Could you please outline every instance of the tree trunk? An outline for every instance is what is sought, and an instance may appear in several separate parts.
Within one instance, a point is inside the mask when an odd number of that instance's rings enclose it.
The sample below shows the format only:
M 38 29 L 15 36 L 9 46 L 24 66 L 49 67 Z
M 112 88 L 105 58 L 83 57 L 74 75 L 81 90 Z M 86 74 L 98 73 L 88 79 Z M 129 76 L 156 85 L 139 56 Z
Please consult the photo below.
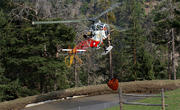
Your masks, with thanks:
M 109 65 L 110 65 L 109 74 L 110 74 L 110 78 L 112 79 L 113 78 L 113 68 L 112 68 L 112 52 L 111 51 L 109 52 Z M 108 38 L 108 46 L 111 46 L 111 42 L 110 42 L 110 34 Z M 106 21 L 108 23 L 108 11 L 106 16 Z M 107 7 L 107 4 L 106 4 L 106 7 Z M 108 1 L 108 0 L 107 0 Z M 107 3 L 107 2 L 106 3 Z
M 90 69 L 89 64 L 90 66 L 89 58 L 89 54 L 86 58 L 87 64 L 88 62 L 87 67 L 87 76 L 88 74 L 87 85 L 91 84 L 90 83 L 89 78 L 89 73 Z
M 172 79 L 176 80 L 175 66 L 175 61 L 174 54 L 175 44 L 175 40 L 174 36 L 175 38 L 174 33 L 174 28 L 172 28 L 172 76 L 174 76 L 174 78 Z M 170 15 L 171 19 L 174 19 L 174 13 L 173 15 L 174 11 L 172 4 L 172 0 L 169 0 L 170 10 Z
M 175 43 L 174 39 L 175 41 L 174 36 L 174 29 L 172 27 L 172 75 L 174 75 L 174 80 L 176 80 L 175 66 L 175 61 L 174 54 Z
M 112 61 L 112 52 L 110 50 L 109 55 L 109 59 L 110 71 L 109 69 L 110 73 L 110 78 L 112 79 L 113 78 L 113 74 Z M 109 35 L 108 40 L 108 45 L 111 46 L 110 37 Z
M 58 70 L 56 69 L 55 68 L 55 73 L 54 78 L 55 82 L 54 83 L 54 91 L 58 90 L 57 89 L 57 77 L 56 79 Z M 56 43 L 57 48 L 56 46 L 57 51 L 56 52 L 56 56 L 54 57 L 58 58 L 59 56 L 59 52 L 58 54 L 59 49 L 59 45 L 57 44 Z
M 56 56 L 54 57 L 58 58 L 59 56 L 59 46 L 60 45 L 56 44 L 56 48 L 57 52 L 56 50 Z
M 171 73 L 171 44 L 173 43 L 169 42 L 168 45 L 168 74 L 169 80 L 172 78 Z M 168 39 L 168 41 L 171 41 L 171 37 L 170 34 L 171 30 L 169 30 Z
M 150 48 L 151 56 L 153 56 L 153 52 L 152 41 L 152 35 L 150 33 Z
M 88 71 L 88 78 L 87 85 L 89 86 L 90 83 L 89 78 L 89 68 Z
M 75 77 L 74 75 L 75 81 L 75 87 L 78 87 L 78 82 L 77 84 L 78 80 L 77 75 L 78 77 L 77 73 L 77 69 L 76 58 L 74 56 L 74 71 Z
M 54 91 L 58 90 L 57 89 L 57 74 L 58 70 L 56 69 L 55 68 L 55 73 L 54 78 L 55 82 L 54 83 Z
M 169 43 L 168 46 L 168 71 L 169 81 L 171 78 L 171 50 L 170 46 L 171 48 L 171 43 Z
M 134 65 L 136 65 L 136 41 L 134 40 Z M 133 21 L 134 23 L 134 38 L 135 40 L 135 21 Z M 135 78 L 136 76 L 136 70 L 135 68 L 134 72 Z M 136 82 L 136 77 L 135 80 Z
M 44 92 L 44 74 L 41 74 L 40 79 L 40 88 L 41 94 L 44 94 L 45 90 Z

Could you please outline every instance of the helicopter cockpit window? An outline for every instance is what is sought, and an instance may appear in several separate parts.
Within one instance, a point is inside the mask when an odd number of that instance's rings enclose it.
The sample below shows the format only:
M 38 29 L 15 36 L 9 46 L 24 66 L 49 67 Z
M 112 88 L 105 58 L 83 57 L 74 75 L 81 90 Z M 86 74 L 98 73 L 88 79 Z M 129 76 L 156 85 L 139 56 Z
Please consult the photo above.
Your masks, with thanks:
M 103 30 L 103 26 L 100 26 L 100 29 Z
M 108 35 L 110 31 L 110 29 L 108 25 L 105 25 L 104 28 L 106 29 L 105 34 Z
M 93 24 L 92 29 L 95 30 L 95 26 Z
M 97 29 L 100 30 L 102 30 L 103 27 L 101 25 L 97 25 Z

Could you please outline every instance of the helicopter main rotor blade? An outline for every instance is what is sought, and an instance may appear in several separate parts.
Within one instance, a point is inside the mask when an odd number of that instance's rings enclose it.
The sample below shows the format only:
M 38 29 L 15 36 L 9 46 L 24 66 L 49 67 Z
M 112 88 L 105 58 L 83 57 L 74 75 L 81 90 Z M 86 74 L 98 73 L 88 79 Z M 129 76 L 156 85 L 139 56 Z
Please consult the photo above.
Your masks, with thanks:
M 33 21 L 32 24 L 47 24 L 60 23 L 71 23 L 75 22 L 88 21 L 86 20 L 70 20 L 68 21 Z
M 127 30 L 125 28 L 117 26 L 110 24 L 105 23 L 110 26 L 111 26 L 111 27 L 116 29 L 120 31 Z
M 121 27 L 115 25 L 102 22 L 100 22 L 106 24 L 111 27 L 114 28 L 119 31 L 124 31 L 128 29 Z
M 96 17 L 97 18 L 93 18 L 96 20 L 100 17 L 105 14 L 109 11 L 122 4 L 124 3 L 117 3 L 115 4 L 109 8 L 107 9 Z

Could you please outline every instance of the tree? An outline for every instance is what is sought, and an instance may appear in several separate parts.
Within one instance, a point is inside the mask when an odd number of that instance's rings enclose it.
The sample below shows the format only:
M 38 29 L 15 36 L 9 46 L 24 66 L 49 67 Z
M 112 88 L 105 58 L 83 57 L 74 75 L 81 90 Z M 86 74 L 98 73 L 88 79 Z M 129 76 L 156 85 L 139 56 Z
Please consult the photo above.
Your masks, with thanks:
M 180 11 L 179 6 L 180 2 L 179 2 L 175 0 L 165 0 L 160 4 L 158 14 L 157 12 L 155 20 L 159 26 L 156 26 L 160 28 L 156 28 L 158 31 L 161 30 L 160 32 L 164 32 L 160 36 L 164 34 L 165 35 L 164 39 L 168 39 L 167 43 L 171 43 L 172 47 L 172 70 L 170 75 L 170 71 L 169 73 L 169 79 L 171 78 L 171 73 L 174 76 L 174 80 L 176 79 L 175 68 L 175 60 L 174 56 L 175 48 L 175 34 L 177 29 L 180 29 L 178 28 L 179 26 L 179 9 Z M 169 49 L 168 53 L 170 53 L 170 46 L 169 45 Z M 170 58 L 170 54 L 169 55 L 169 60 Z M 163 25 L 164 24 L 166 25 Z M 169 63 L 170 65 L 170 62 Z M 170 67 L 169 68 L 170 70 Z
M 115 45 L 113 49 L 113 64 L 114 70 L 113 68 L 115 75 L 114 73 L 114 77 L 118 78 L 118 80 L 124 82 L 124 81 L 128 81 L 133 80 L 131 74 L 129 73 L 132 73 L 131 64 L 131 60 L 128 59 L 129 55 L 128 49 L 129 50 L 128 46 L 126 45 L 126 41 L 123 34 L 115 33 L 111 33 L 114 34 L 118 35 L 119 36 L 114 39 L 114 44 L 112 45 Z
M 140 52 L 138 53 L 138 57 L 137 66 L 136 64 L 137 72 L 140 74 L 137 74 L 138 77 L 143 79 L 150 80 L 154 79 L 153 63 L 152 56 L 149 54 L 151 53 L 144 48 L 146 47 L 141 47 L 143 48 L 139 50 Z
M 107 12 L 106 16 L 105 14 L 101 19 L 100 17 L 101 21 L 111 24 L 113 21 L 116 21 L 116 19 L 113 12 Z M 113 69 L 112 62 L 112 53 L 110 50 L 109 55 L 109 77 L 112 78 L 114 77 Z M 101 0 L 100 3 L 101 3 L 101 7 L 103 10 L 109 8 L 109 6 L 107 6 L 111 3 L 107 0 Z M 109 46 L 113 45 L 111 43 L 110 35 L 108 38 L 108 46 Z
M 142 26 L 144 19 L 145 13 L 143 7 L 143 5 L 144 1 L 134 1 L 130 3 L 132 8 L 129 10 L 131 10 L 130 15 L 131 15 L 130 20 L 130 27 L 131 27 L 127 32 L 128 39 L 127 40 L 129 41 L 128 44 L 129 45 L 131 50 L 130 51 L 131 55 L 133 52 L 133 57 L 130 58 L 133 59 L 133 68 L 132 68 L 134 71 L 134 77 L 136 81 L 137 75 L 137 61 L 139 58 L 138 51 L 142 50 L 140 49 L 146 49 L 142 47 L 145 47 L 146 37 L 144 34 L 144 28 L 143 30 Z
M 5 91 L 8 87 L 8 83 L 9 79 L 6 78 L 3 73 L 5 71 L 5 67 L 4 69 L 2 62 L 1 64 L 2 59 L 1 56 L 1 52 L 0 54 L 0 90 L 1 88 L 0 95 L 0 102 L 4 101 L 5 99 L 6 101 Z M 1 22 L 3 25 L 2 15 L 3 17 L 2 13 L 3 13 L 1 9 L 1 11 L 0 14 L 2 22 Z M 0 49 L 1 51 L 1 47 Z M 2 27 L 1 28 L 2 30 Z
M 17 70 L 20 68 L 16 65 L 19 65 L 18 61 L 14 58 L 12 57 L 16 57 L 17 54 L 13 55 L 14 51 L 18 51 L 14 49 L 16 48 L 11 47 L 14 46 L 15 42 L 18 41 L 18 37 L 16 40 L 16 35 L 15 26 L 12 24 L 8 24 L 10 20 L 10 19 L 7 14 L 4 13 L 2 9 L 0 13 L 1 24 L 0 26 L 1 30 L 0 31 L 1 35 L 0 44 L 1 46 L 0 51 L 1 49 L 0 58 L 1 58 L 0 61 L 0 88 L 1 90 L 0 95 L 0 99 L 1 101 L 10 100 L 25 96 L 34 95 L 34 92 L 30 92 L 29 89 L 20 87 L 22 86 L 19 80 L 19 77 L 18 77 L 20 70 Z M 21 41 L 19 41 L 20 46 L 21 45 Z
M 180 79 L 180 64 L 177 68 L 176 75 L 177 75 L 177 79 Z
M 65 66 L 63 62 L 64 59 L 59 59 L 57 56 L 58 48 L 61 47 L 61 48 L 65 47 L 67 42 L 73 42 L 75 34 L 72 29 L 64 25 L 50 25 L 36 26 L 32 27 L 31 22 L 33 18 L 27 15 L 32 15 L 35 11 L 30 11 L 30 13 L 25 16 L 27 14 L 19 14 L 22 15 L 20 18 L 27 18 L 25 19 L 9 19 L 10 25 L 9 29 L 2 27 L 3 33 L 1 42 L 2 44 L 1 52 L 2 62 L 5 69 L 4 73 L 6 77 L 12 80 L 20 79 L 18 84 L 22 86 L 26 86 L 27 88 L 39 90 L 39 88 L 41 93 L 46 92 L 54 90 L 59 89 L 67 88 L 65 74 L 64 75 Z M 14 10 L 21 9 L 21 5 L 17 4 Z M 65 87 L 61 86 L 64 81 Z M 27 7 L 23 5 L 22 10 Z M 57 84 L 57 89 L 53 86 Z M 59 79 L 60 77 L 65 78 L 63 79 Z
M 41 47 L 42 50 L 43 48 L 43 53 L 40 53 L 41 57 L 45 60 L 44 64 L 43 61 L 38 68 L 36 69 L 38 69 L 37 73 L 41 76 L 43 76 L 40 81 L 41 85 L 41 90 L 45 89 L 45 92 L 49 91 L 56 90 L 54 87 L 54 83 L 55 85 L 57 84 L 58 89 L 62 88 L 58 83 L 60 77 L 65 78 L 64 75 L 65 75 L 64 72 L 66 68 L 66 67 L 63 61 L 62 57 L 57 57 L 57 51 L 60 51 L 58 50 L 57 49 L 57 45 L 61 48 L 66 48 L 67 46 L 67 42 L 71 42 L 74 40 L 75 34 L 72 29 L 73 28 L 66 27 L 65 25 L 53 24 L 48 24 L 46 25 L 36 26 L 38 27 L 33 30 L 38 30 L 36 33 L 36 31 L 30 34 L 35 39 L 32 39 L 35 43 L 38 38 L 41 42 L 40 45 L 44 47 Z M 66 79 L 61 79 L 61 81 L 66 82 Z M 55 20 L 57 20 L 56 18 Z

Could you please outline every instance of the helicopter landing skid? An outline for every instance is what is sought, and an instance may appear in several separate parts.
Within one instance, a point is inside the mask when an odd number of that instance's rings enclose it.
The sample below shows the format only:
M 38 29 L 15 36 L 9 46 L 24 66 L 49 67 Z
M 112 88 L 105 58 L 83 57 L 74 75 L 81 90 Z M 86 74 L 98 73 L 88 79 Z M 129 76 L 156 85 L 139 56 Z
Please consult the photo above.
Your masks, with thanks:
M 109 46 L 109 47 L 105 49 L 105 52 L 100 55 L 105 55 L 109 53 L 113 47 L 114 46 Z

